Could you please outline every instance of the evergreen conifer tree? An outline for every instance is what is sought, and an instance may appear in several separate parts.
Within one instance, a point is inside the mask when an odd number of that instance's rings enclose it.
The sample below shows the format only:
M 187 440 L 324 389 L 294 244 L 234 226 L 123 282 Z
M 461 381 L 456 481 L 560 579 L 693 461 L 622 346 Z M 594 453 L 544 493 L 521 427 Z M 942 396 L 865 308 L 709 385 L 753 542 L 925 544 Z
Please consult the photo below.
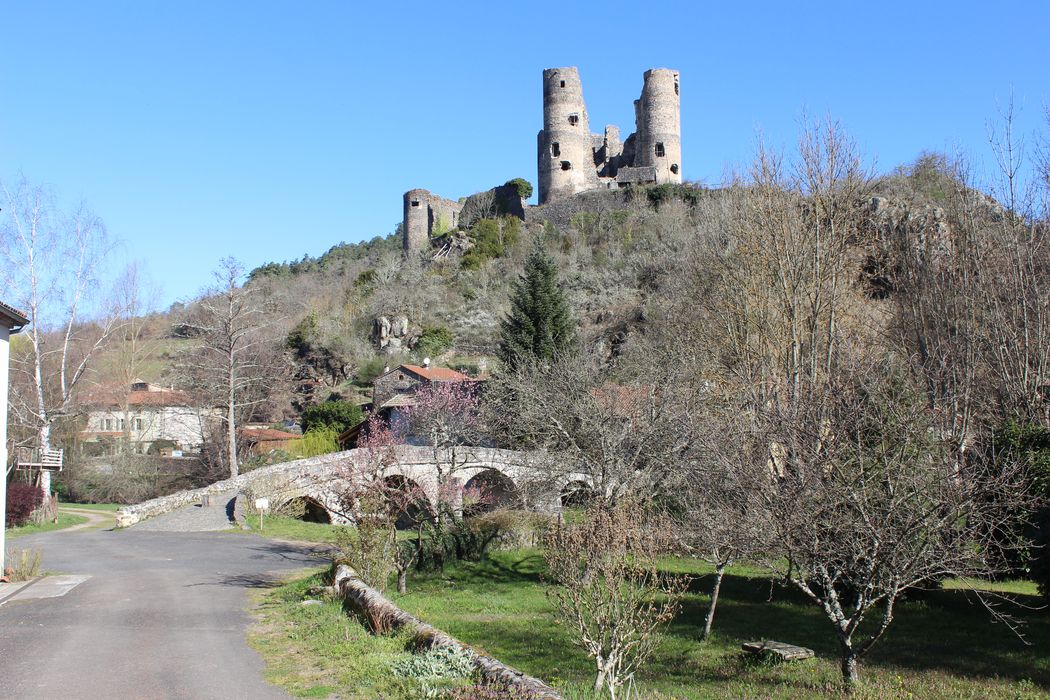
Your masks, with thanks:
M 525 261 L 524 274 L 515 282 L 511 295 L 511 310 L 501 324 L 500 356 L 507 368 L 515 368 L 522 360 L 531 359 L 550 360 L 558 353 L 568 348 L 572 341 L 574 324 L 570 314 L 567 300 L 558 285 L 558 271 L 554 261 L 541 247 L 536 246 Z

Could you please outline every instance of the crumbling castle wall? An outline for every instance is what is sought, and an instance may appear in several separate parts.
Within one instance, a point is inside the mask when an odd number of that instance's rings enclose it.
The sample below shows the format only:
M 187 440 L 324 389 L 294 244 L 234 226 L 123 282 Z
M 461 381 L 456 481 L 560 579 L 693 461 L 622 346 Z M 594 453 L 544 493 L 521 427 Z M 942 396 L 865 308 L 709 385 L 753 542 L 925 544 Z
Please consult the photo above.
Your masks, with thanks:
M 538 136 L 538 184 L 540 205 L 582 192 L 602 188 L 613 189 L 641 183 L 681 183 L 680 96 L 679 72 L 668 69 L 651 69 L 644 74 L 641 97 L 635 101 L 636 131 L 621 142 L 618 126 L 606 125 L 603 134 L 591 134 L 581 83 L 576 67 L 548 68 L 543 73 L 544 126 Z
M 463 207 L 461 203 L 443 198 L 423 189 L 414 189 L 404 193 L 404 210 L 402 240 L 404 253 L 428 249 L 430 236 L 435 233 L 442 233 L 457 226 L 459 222 L 459 215 Z

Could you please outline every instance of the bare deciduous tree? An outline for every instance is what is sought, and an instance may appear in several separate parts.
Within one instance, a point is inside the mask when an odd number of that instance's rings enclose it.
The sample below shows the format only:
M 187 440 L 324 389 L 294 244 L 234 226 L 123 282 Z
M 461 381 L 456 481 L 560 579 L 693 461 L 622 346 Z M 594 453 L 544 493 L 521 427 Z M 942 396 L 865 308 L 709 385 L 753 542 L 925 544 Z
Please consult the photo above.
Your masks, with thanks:
M 34 436 L 35 447 L 47 450 L 53 447 L 52 432 L 56 422 L 75 413 L 75 395 L 98 351 L 120 325 L 122 299 L 100 293 L 105 278 L 106 262 L 112 249 L 102 220 L 82 205 L 68 214 L 60 210 L 53 194 L 44 188 L 31 185 L 23 178 L 12 188 L 3 185 L 3 222 L 0 226 L 0 283 L 9 301 L 28 313 L 33 322 L 25 333 L 29 344 L 12 359 L 16 376 L 14 396 L 15 413 L 23 417 Z M 44 492 L 50 494 L 50 472 L 42 472 L 39 479 Z
M 215 274 L 216 286 L 208 290 L 195 305 L 186 324 L 200 338 L 200 346 L 180 353 L 175 363 L 180 383 L 192 390 L 208 405 L 223 407 L 224 438 L 225 448 L 223 452 L 231 477 L 238 474 L 237 430 L 248 409 L 266 400 L 267 391 L 281 378 L 283 367 L 276 341 L 264 331 L 274 322 L 251 286 L 240 286 L 244 268 L 235 260 L 228 258 L 223 260 Z
M 557 585 L 548 590 L 562 620 L 569 625 L 576 644 L 584 649 L 596 665 L 594 692 L 607 691 L 614 700 L 620 687 L 631 680 L 655 649 L 659 630 L 678 613 L 680 600 L 688 585 L 687 577 L 666 574 L 658 567 L 658 557 L 673 545 L 672 524 L 637 503 L 625 500 L 610 509 L 597 505 L 589 509 L 582 524 L 561 525 L 549 532 L 544 552 L 550 576 Z

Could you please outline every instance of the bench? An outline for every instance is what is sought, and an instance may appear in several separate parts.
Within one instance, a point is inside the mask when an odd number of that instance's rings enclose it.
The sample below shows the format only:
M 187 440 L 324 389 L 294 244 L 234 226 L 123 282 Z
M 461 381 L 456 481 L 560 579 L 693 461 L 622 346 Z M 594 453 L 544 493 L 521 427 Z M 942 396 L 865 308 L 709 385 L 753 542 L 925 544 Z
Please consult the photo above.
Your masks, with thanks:
M 742 644 L 742 648 L 745 653 L 776 659 L 781 662 L 797 661 L 815 657 L 813 650 L 807 648 L 775 641 L 766 640 L 746 642 Z

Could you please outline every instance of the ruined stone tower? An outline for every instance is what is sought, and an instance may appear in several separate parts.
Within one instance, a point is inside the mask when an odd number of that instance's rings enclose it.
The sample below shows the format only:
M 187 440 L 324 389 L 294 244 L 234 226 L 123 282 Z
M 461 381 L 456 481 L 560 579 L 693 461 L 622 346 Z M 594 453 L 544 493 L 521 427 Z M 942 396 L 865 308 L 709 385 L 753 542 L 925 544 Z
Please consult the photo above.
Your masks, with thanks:
M 679 76 L 677 71 L 666 69 L 651 69 L 644 74 L 643 88 L 640 99 L 635 101 L 636 122 L 635 167 L 651 167 L 655 169 L 655 182 L 660 183 L 682 183 L 681 162 Z
M 597 174 L 594 168 L 594 151 L 587 113 L 578 72 L 575 67 L 547 69 L 543 71 L 543 101 L 544 125 L 538 136 L 538 176 L 539 200 L 541 204 L 551 198 L 563 198 L 598 186 Z
M 450 229 L 458 225 L 458 217 L 463 205 L 457 202 L 439 197 L 424 189 L 414 189 L 404 193 L 404 208 L 402 242 L 404 252 L 426 250 L 429 246 L 429 240 L 436 228 Z
M 601 188 L 612 189 L 640 183 L 681 183 L 680 97 L 679 72 L 668 69 L 651 69 L 645 73 L 641 97 L 635 101 L 636 132 L 621 142 L 619 129 L 613 125 L 606 126 L 603 134 L 591 134 L 578 70 L 574 66 L 543 70 L 544 127 L 538 134 L 538 180 L 540 204 L 574 195 L 579 192 Z

